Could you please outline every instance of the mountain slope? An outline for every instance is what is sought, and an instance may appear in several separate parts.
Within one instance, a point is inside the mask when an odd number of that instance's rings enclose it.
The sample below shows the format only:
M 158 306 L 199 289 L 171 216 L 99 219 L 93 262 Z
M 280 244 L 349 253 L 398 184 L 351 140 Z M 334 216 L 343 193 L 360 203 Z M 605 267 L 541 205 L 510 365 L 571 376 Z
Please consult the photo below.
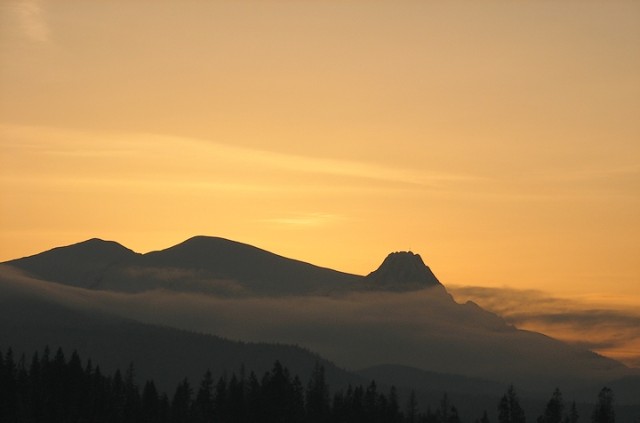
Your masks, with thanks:
M 30 355 L 48 346 L 54 351 L 60 346 L 68 355 L 74 350 L 100 364 L 103 371 L 111 372 L 118 368 L 124 371 L 130 363 L 134 364 L 139 384 L 148 379 L 154 379 L 162 389 L 171 390 L 186 376 L 192 384 L 196 385 L 206 370 L 210 369 L 215 378 L 245 368 L 247 373 L 253 370 L 259 375 L 270 369 L 275 361 L 279 361 L 306 380 L 317 360 L 325 367 L 328 380 L 337 386 L 343 386 L 348 383 L 362 383 L 360 378 L 341 369 L 316 354 L 302 348 L 294 346 L 233 341 L 216 336 L 138 322 L 96 309 L 94 302 L 77 301 L 86 295 L 81 288 L 57 286 L 18 275 L 0 265 L 0 348 L 4 351 L 11 346 L 18 358 L 22 352 L 29 355 L 25 358 L 30 361 Z
M 286 258 L 249 245 L 215 237 L 197 236 L 170 248 L 145 254 L 137 254 L 116 243 L 95 239 L 41 253 L 30 257 L 9 261 L 4 263 L 21 269 L 39 278 L 65 284 L 93 289 L 128 292 L 140 292 L 156 289 L 166 289 L 184 292 L 198 292 L 228 296 L 265 295 L 293 295 L 342 291 L 350 289 L 361 277 Z
M 169 249 L 142 255 L 128 254 L 121 260 L 99 268 L 99 276 L 82 286 L 92 287 L 93 291 L 69 292 L 61 296 L 61 302 L 70 297 L 86 306 L 141 322 L 207 333 L 252 342 L 273 342 L 303 346 L 344 367 L 355 369 L 392 363 L 430 371 L 490 379 L 503 383 L 513 382 L 525 389 L 548 392 L 558 385 L 576 387 L 601 383 L 634 374 L 621 363 L 537 333 L 519 330 L 474 303 L 457 304 L 418 256 L 409 252 L 391 254 L 376 271 L 365 277 L 346 274 L 289 259 L 246 245 L 218 238 L 196 237 Z
M 164 250 L 145 254 L 132 264 L 140 269 L 156 269 L 160 268 L 188 270 L 199 276 L 201 280 L 218 281 L 232 281 L 238 284 L 240 288 L 255 294 L 282 295 L 292 295 L 310 293 L 325 293 L 336 290 L 348 289 L 359 277 L 280 256 L 255 247 L 221 238 L 198 236 Z
M 126 260 L 134 259 L 138 254 L 115 242 L 94 238 L 83 242 L 63 247 L 59 247 L 31 256 L 6 262 L 12 266 L 23 270 L 39 278 L 67 285 L 92 288 L 98 284 L 101 276 L 108 267 Z

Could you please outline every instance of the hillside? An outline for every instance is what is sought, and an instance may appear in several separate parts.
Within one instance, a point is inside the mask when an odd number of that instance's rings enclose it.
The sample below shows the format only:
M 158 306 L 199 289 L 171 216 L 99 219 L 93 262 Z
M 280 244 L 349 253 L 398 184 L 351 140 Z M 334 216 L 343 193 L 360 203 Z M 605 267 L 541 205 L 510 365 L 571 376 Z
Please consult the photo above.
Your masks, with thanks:
M 141 255 L 119 247 L 112 253 L 113 244 L 95 240 L 13 261 L 3 270 L 7 286 L 20 287 L 41 300 L 50 301 L 53 297 L 58 305 L 122 318 L 131 324 L 144 324 L 201 333 L 250 343 L 299 345 L 344 368 L 356 370 L 384 365 L 399 365 L 430 372 L 491 380 L 501 384 L 513 383 L 529 392 L 545 395 L 557 386 L 573 391 L 581 387 L 596 386 L 615 380 L 634 397 L 635 384 L 621 379 L 638 373 L 616 361 L 534 332 L 520 330 L 470 301 L 460 305 L 448 293 L 419 255 L 408 252 L 392 253 L 367 277 L 351 275 L 282 257 L 251 246 L 219 238 L 196 237 L 168 249 Z M 60 262 L 64 272 L 51 265 L 37 267 L 33 263 L 56 263 L 59 256 L 66 259 Z M 53 318 L 51 331 L 73 325 L 67 319 L 59 324 Z M 66 275 L 87 275 L 64 285 L 60 277 Z M 110 254 L 88 253 L 84 249 L 96 250 L 96 245 L 102 246 Z M 36 312 L 46 324 L 47 306 Z M 133 354 L 131 339 L 120 347 Z M 59 330 L 61 337 L 82 330 L 74 327 L 73 331 Z M 39 332 L 38 324 L 21 332 Z M 20 310 L 16 309 L 13 319 L 19 323 Z M 142 360 L 148 349 L 136 355 Z M 76 341 L 88 335 L 86 330 Z M 82 257 L 92 257 L 85 264 Z M 16 274 L 16 266 L 24 273 Z

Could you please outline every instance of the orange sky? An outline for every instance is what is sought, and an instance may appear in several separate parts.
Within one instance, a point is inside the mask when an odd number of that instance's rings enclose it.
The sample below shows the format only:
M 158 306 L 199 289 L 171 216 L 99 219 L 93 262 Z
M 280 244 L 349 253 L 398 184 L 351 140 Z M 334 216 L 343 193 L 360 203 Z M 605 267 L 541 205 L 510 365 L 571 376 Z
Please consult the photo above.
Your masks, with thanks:
M 82 2 L 10 1 L 0 3 L 0 260 L 7 260 L 93 237 L 116 240 L 139 252 L 165 248 L 197 234 L 222 236 L 321 265 L 364 275 L 375 268 L 389 251 L 410 249 L 421 254 L 444 284 L 537 288 L 560 294 L 638 294 L 640 275 L 640 2 L 513 2 L 269 1 L 213 2 L 185 1 Z

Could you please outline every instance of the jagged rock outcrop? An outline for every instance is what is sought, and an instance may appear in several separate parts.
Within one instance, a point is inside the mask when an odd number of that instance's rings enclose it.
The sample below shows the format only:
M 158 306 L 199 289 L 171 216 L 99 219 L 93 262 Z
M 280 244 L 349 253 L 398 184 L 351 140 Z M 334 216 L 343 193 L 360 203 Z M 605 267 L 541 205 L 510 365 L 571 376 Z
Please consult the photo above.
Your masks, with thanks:
M 366 286 L 372 289 L 399 291 L 404 291 L 434 287 L 442 287 L 442 285 L 430 269 L 423 261 L 420 255 L 409 251 L 405 252 L 395 252 L 388 255 L 378 269 L 366 276 L 364 280 Z

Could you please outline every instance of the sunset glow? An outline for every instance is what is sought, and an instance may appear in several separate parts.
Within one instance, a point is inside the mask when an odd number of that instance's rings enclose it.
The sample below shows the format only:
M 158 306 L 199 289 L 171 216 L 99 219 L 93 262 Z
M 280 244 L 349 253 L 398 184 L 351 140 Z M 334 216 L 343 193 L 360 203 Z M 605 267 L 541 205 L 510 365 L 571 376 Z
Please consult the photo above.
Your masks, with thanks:
M 117 241 L 138 252 L 162 249 L 199 234 L 229 238 L 314 264 L 366 275 L 392 250 L 419 252 L 444 285 L 541 290 L 565 298 L 593 295 L 625 310 L 638 308 L 640 275 L 640 2 L 418 2 L 362 1 L 70 2 L 9 0 L 0 5 L 0 262 L 95 237 Z M 628 351 L 599 349 L 619 359 L 640 356 L 640 346 L 630 341 Z M 558 337 L 575 341 L 589 331 L 555 326 Z M 542 331 L 545 324 L 530 320 L 527 327 Z

